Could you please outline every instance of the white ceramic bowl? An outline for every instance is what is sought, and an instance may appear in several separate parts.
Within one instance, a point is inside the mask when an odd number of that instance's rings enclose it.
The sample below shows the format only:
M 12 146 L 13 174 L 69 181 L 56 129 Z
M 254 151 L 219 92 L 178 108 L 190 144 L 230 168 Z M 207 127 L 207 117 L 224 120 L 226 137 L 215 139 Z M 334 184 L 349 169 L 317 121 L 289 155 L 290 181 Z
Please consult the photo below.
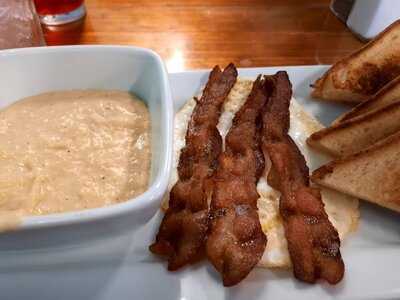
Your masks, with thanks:
M 23 218 L 21 230 L 46 229 L 68 225 L 83 225 L 78 230 L 84 233 L 88 223 L 95 223 L 95 227 L 100 226 L 101 222 L 110 226 L 115 225 L 119 220 L 128 219 L 129 228 L 133 229 L 145 223 L 156 213 L 163 195 L 166 190 L 171 165 L 172 153 L 173 107 L 169 85 L 167 72 L 159 56 L 150 50 L 133 47 L 115 46 L 68 46 L 62 47 L 27 48 L 0 51 L 0 109 L 22 98 L 44 92 L 58 90 L 83 89 L 114 89 L 132 91 L 146 102 L 151 115 L 152 137 L 152 147 L 151 178 L 148 190 L 141 195 L 126 202 L 106 207 L 75 212 Z

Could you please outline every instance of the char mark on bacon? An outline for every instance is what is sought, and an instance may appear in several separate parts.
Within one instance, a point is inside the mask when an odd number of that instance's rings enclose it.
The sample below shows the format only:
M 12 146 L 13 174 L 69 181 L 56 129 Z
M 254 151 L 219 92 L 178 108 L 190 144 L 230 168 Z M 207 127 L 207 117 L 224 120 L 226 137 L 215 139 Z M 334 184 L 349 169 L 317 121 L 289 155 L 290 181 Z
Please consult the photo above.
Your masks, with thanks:
M 186 144 L 182 150 L 179 158 L 178 171 L 179 178 L 170 193 L 169 207 L 160 225 L 156 240 L 150 247 L 150 251 L 158 255 L 166 256 L 168 260 L 168 270 L 176 270 L 185 265 L 196 261 L 204 255 L 204 246 L 208 225 L 208 198 L 210 190 L 209 182 L 218 164 L 218 157 L 222 150 L 222 139 L 216 127 L 221 113 L 222 106 L 237 78 L 237 71 L 234 65 L 230 64 L 222 71 L 217 65 L 210 74 L 208 81 L 200 99 L 196 99 L 196 105 L 192 113 L 185 138 Z

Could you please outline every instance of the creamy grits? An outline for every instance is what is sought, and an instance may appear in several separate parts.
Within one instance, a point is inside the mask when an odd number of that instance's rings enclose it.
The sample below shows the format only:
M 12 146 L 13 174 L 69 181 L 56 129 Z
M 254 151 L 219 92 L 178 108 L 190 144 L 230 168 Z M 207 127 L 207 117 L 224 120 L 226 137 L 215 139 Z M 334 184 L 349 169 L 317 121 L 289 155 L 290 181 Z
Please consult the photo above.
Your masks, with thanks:
M 12 227 L 16 219 L 28 215 L 40 215 L 73 211 L 105 206 L 125 201 L 142 193 L 147 189 L 150 169 L 150 119 L 148 110 L 144 103 L 131 93 L 119 91 L 81 90 L 46 93 L 23 99 L 0 111 L 0 215 L 8 221 L 0 229 Z

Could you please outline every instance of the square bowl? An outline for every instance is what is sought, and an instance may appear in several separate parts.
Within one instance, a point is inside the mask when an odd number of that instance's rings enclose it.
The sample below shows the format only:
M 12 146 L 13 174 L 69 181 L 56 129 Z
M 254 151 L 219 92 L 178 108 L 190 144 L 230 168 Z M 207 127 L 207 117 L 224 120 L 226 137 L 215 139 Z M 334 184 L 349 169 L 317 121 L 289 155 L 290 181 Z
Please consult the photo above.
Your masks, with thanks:
M 0 51 L 0 109 L 5 107 L 24 97 L 50 91 L 78 89 L 89 89 L 120 90 L 133 92 L 145 102 L 149 110 L 151 118 L 151 138 L 152 150 L 150 180 L 148 189 L 142 194 L 125 202 L 104 207 L 79 211 L 39 216 L 32 216 L 24 217 L 18 231 L 24 231 L 54 228 L 67 225 L 80 226 L 79 233 L 85 232 L 85 228 L 97 228 L 101 221 L 109 227 L 113 227 L 121 220 L 129 220 L 129 228 L 134 229 L 145 223 L 156 213 L 162 197 L 166 190 L 171 166 L 172 154 L 173 120 L 173 106 L 167 73 L 163 63 L 159 56 L 150 50 L 135 47 L 115 46 L 62 46 L 57 47 L 14 49 Z M 95 223 L 95 226 L 89 226 L 88 223 Z

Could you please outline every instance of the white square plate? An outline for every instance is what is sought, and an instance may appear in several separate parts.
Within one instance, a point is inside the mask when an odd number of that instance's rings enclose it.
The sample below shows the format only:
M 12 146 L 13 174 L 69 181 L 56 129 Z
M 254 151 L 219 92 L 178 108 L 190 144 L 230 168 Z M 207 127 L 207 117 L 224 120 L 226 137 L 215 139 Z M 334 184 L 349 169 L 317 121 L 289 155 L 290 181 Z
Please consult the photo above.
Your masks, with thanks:
M 150 254 L 147 247 L 153 239 L 162 214 L 157 214 L 146 226 L 133 233 L 124 233 L 111 237 L 100 237 L 96 240 L 81 240 L 71 241 L 68 246 L 16 251 L 5 251 L 0 249 L 0 281 L 1 299 L 86 299 L 176 299 L 185 300 L 220 299 L 392 299 L 400 299 L 400 280 L 398 274 L 400 267 L 400 216 L 361 201 L 361 219 L 358 231 L 348 238 L 341 249 L 346 267 L 345 279 L 335 287 L 322 283 L 310 286 L 294 280 L 291 271 L 271 271 L 263 269 L 255 269 L 243 282 L 232 288 L 224 288 L 218 275 L 208 263 L 200 263 L 178 272 L 170 273 L 166 271 L 165 263 Z M 307 111 L 315 116 L 326 125 L 347 108 L 329 103 L 317 102 L 309 99 L 310 89 L 308 85 L 325 71 L 327 66 L 300 66 L 296 67 L 245 69 L 240 70 L 240 76 L 255 78 L 258 73 L 271 74 L 280 69 L 288 71 L 294 90 L 294 95 Z M 170 81 L 176 110 L 180 108 L 189 98 L 198 93 L 202 85 L 206 82 L 209 70 L 185 72 L 170 74 Z

